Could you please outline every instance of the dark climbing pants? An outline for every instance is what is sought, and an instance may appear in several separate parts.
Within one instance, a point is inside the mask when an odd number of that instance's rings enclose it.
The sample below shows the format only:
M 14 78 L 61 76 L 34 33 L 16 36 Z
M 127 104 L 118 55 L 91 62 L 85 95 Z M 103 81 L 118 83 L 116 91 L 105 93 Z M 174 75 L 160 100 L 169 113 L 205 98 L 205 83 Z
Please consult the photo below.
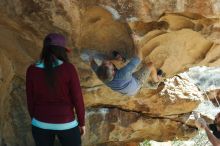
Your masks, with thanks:
M 32 134 L 35 141 L 36 146 L 54 146 L 55 136 L 57 136 L 62 146 L 81 146 L 81 138 L 79 128 L 77 127 L 71 129 L 65 130 L 49 130 L 43 129 L 33 126 L 32 127 Z

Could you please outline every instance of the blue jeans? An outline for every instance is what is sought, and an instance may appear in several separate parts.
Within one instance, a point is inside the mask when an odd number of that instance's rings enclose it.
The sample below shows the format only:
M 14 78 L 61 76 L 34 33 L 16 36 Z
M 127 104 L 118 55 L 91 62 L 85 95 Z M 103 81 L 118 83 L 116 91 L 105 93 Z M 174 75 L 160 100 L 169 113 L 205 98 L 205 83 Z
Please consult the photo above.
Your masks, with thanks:
M 54 146 L 55 136 L 57 136 L 62 146 L 81 146 L 81 138 L 79 128 L 78 126 L 74 128 L 66 130 L 51 130 L 43 129 L 33 126 L 32 127 L 32 134 L 35 141 L 36 146 Z

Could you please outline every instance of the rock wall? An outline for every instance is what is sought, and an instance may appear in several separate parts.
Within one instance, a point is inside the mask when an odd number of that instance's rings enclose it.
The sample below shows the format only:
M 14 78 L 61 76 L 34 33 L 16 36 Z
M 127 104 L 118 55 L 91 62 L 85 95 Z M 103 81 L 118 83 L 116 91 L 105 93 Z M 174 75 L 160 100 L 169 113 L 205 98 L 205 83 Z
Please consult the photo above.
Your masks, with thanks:
M 198 88 L 183 77 L 175 76 L 176 74 L 184 71 L 193 66 L 203 65 L 210 66 L 220 66 L 219 39 L 219 19 L 215 18 L 207 18 L 219 15 L 219 0 L 214 0 L 209 2 L 196 0 L 169 0 L 165 1 L 143 0 L 138 1 L 132 0 L 71 0 L 67 1 L 59 0 L 52 1 L 36 0 L 2 0 L 0 4 L 0 102 L 0 146 L 30 146 L 34 145 L 30 130 L 30 120 L 27 113 L 25 91 L 25 72 L 28 65 L 34 62 L 38 57 L 40 53 L 42 45 L 42 40 L 47 33 L 52 32 L 60 32 L 67 36 L 69 43 L 68 45 L 74 49 L 70 55 L 71 62 L 75 64 L 78 70 L 83 91 L 85 103 L 87 108 L 86 121 L 87 133 L 83 139 L 85 146 L 97 145 L 114 146 L 118 145 L 131 146 L 137 145 L 141 141 L 145 139 L 151 139 L 161 141 L 172 140 L 177 137 L 180 139 L 187 139 L 196 134 L 196 130 L 191 123 L 186 122 L 192 112 L 204 98 Z M 138 95 L 134 97 L 126 97 L 112 91 L 104 85 L 95 75 L 91 70 L 87 62 L 84 62 L 79 58 L 80 52 L 86 48 L 108 54 L 114 49 L 124 54 L 129 58 L 134 54 L 134 47 L 139 47 L 143 49 L 143 53 L 146 61 L 152 60 L 156 66 L 162 68 L 167 74 L 167 80 L 156 90 L 142 89 Z M 134 38 L 130 37 L 133 31 L 140 36 Z M 194 90 L 188 90 L 189 87 Z

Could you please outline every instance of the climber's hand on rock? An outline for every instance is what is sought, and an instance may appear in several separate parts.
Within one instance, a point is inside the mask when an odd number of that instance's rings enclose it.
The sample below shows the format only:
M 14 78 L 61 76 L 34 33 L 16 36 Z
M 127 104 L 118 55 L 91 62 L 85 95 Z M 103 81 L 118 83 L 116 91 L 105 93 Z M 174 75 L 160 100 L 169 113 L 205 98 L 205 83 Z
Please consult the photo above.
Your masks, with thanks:
M 90 56 L 89 59 L 90 63 L 95 63 L 95 60 L 93 56 Z
M 93 57 L 90 57 L 89 60 L 91 66 L 96 65 L 97 65 Z
M 203 129 L 207 128 L 207 126 L 206 122 L 203 118 L 199 118 L 196 120 L 195 121 L 196 128 L 197 126 L 199 129 Z

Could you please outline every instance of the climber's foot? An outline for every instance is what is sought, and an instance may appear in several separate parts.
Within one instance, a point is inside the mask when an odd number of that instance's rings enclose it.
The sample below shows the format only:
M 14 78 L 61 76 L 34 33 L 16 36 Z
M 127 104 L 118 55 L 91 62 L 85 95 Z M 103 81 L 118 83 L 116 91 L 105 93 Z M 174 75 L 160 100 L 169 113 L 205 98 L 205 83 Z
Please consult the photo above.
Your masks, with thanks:
M 157 75 L 164 78 L 166 75 L 166 74 L 163 70 L 159 69 L 157 69 Z

